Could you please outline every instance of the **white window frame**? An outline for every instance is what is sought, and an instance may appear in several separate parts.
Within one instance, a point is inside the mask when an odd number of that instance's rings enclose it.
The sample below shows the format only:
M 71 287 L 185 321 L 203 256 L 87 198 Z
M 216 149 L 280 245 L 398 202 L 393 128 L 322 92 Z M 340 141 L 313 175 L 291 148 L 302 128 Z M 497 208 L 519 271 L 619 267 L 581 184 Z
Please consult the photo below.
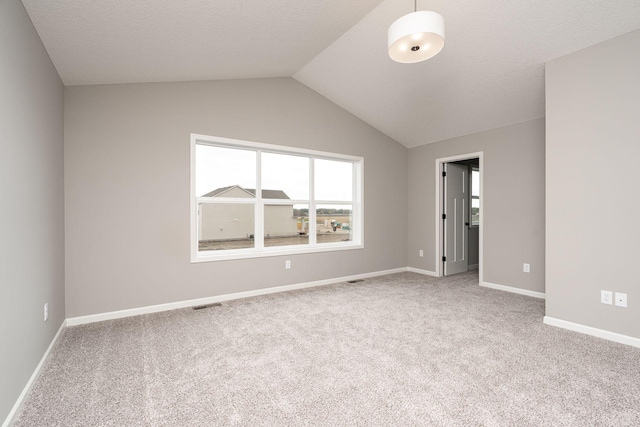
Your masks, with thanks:
M 192 133 L 190 139 L 190 230 L 191 262 L 194 263 L 298 254 L 333 251 L 351 250 L 364 248 L 364 193 L 363 189 L 364 171 L 364 158 L 355 156 L 247 141 L 196 134 Z M 227 148 L 246 149 L 256 151 L 257 156 L 256 169 L 256 197 L 251 199 L 243 198 L 208 198 L 196 197 L 195 187 L 196 183 L 196 148 L 198 144 Z M 198 207 L 200 203 L 232 203 L 253 204 L 255 208 L 254 222 L 255 226 L 254 239 L 255 244 L 253 248 L 205 251 L 198 251 L 198 224 L 199 220 Z M 309 177 L 309 200 L 262 199 L 261 168 L 261 156 L 263 152 L 301 156 L 310 158 Z M 304 245 L 295 245 L 272 247 L 264 247 L 264 205 L 286 204 L 308 204 L 309 214 L 309 243 Z M 353 164 L 353 202 L 325 200 L 314 200 L 314 159 L 319 159 L 349 162 Z M 352 206 L 351 242 L 316 243 L 316 205 L 339 205 Z

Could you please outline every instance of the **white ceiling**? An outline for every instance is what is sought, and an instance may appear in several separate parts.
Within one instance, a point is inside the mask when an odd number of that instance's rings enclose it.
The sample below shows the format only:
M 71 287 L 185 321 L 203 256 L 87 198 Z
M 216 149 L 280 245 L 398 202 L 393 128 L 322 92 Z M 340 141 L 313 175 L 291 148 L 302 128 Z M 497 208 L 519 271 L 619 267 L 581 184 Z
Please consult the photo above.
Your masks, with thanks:
M 22 0 L 64 83 L 70 85 L 273 77 L 291 76 L 344 108 L 407 147 L 411 147 L 544 116 L 544 62 L 640 28 L 640 0 L 434 0 L 418 2 L 418 10 L 435 10 L 444 16 L 446 29 L 446 42 L 443 51 L 431 60 L 416 64 L 398 64 L 389 59 L 386 52 L 387 29 L 394 20 L 413 10 L 413 0 L 328 0 L 309 2 L 297 0 L 266 0 L 259 2 L 244 0 L 98 0 L 92 1 L 70 0 Z
M 342 0 L 305 1 L 297 0 L 86 0 L 23 0 L 24 5 L 65 85 L 206 80 L 291 76 L 344 33 L 377 5 L 381 0 L 346 1 Z

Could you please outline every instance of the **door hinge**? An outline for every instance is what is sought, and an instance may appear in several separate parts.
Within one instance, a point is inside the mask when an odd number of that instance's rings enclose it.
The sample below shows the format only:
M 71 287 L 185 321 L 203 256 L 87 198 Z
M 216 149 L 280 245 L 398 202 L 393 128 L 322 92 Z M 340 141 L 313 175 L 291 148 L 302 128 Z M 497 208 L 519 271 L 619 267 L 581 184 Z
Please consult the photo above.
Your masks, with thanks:
M 446 256 L 443 256 L 442 259 L 443 262 L 446 262 Z
M 446 171 L 443 171 L 442 174 L 443 177 L 446 177 Z
M 442 215 L 442 219 L 445 220 L 446 218 L 446 214 L 443 213 Z

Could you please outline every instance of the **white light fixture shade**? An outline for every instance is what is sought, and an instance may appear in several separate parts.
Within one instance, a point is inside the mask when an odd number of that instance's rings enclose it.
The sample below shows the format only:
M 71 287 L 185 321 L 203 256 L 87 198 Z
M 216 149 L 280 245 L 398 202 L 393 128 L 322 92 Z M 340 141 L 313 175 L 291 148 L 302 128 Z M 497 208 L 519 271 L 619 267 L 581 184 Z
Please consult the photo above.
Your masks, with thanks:
M 430 11 L 417 11 L 404 16 L 395 21 L 389 28 L 388 33 L 388 48 L 389 56 L 395 61 L 402 63 L 413 63 L 426 60 L 434 56 L 441 51 L 444 45 L 444 19 L 440 14 Z

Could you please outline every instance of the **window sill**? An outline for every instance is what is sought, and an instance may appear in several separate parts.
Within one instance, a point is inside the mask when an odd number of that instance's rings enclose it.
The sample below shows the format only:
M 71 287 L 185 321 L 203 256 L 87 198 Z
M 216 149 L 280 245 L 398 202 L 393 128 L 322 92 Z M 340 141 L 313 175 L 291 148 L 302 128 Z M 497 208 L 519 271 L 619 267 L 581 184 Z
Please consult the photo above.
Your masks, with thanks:
M 220 261 L 257 258 L 291 255 L 342 251 L 363 249 L 365 245 L 357 243 L 350 243 L 348 244 L 325 244 L 318 246 L 303 248 L 285 248 L 281 247 L 275 248 L 266 248 L 259 251 L 255 250 L 248 250 L 240 252 L 236 251 L 217 251 L 197 252 L 191 259 L 191 263 L 211 262 Z

